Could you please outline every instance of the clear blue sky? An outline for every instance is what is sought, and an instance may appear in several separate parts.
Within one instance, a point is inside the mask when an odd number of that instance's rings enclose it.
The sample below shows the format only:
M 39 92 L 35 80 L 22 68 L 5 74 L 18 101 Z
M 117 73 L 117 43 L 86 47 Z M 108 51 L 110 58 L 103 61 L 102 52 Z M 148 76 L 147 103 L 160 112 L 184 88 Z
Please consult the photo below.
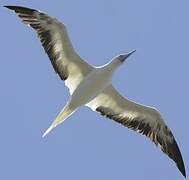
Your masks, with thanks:
M 0 151 L 0 179 L 9 180 L 13 179 L 26 180 L 57 180 L 64 179 L 73 180 L 132 179 L 171 179 L 178 180 L 183 178 L 174 163 L 146 138 L 103 117 L 84 106 L 43 140 L 42 135 L 69 98 L 68 89 L 55 73 L 34 31 L 22 24 L 15 14 L 1 6 L 4 5 L 19 5 L 39 9 L 61 20 L 67 25 L 72 42 L 77 52 L 91 64 L 96 65 L 101 65 L 107 62 L 115 55 L 134 49 L 138 50 L 115 75 L 113 83 L 122 94 L 135 101 L 155 107 L 160 110 L 167 123 L 172 130 L 181 150 L 185 163 L 187 175 L 189 171 L 188 165 L 189 159 L 189 146 L 188 133 L 189 119 L 187 114 L 189 110 L 189 39 L 188 10 L 189 4 L 187 0 L 180 1 L 176 0 L 158 0 L 154 1 L 148 0 L 97 0 L 93 1 L 83 0 L 63 0 L 45 1 L 41 0 L 25 1 L 2 0 L 0 10 L 1 24 L 0 37 L 1 41 L 0 74 L 0 114 L 1 118 L 0 133 L 1 146 Z

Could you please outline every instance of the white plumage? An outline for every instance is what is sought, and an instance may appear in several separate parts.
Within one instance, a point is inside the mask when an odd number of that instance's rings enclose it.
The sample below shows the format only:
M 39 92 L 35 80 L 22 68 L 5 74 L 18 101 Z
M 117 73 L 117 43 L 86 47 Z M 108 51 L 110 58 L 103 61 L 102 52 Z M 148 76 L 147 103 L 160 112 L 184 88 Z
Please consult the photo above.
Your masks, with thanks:
M 94 67 L 83 61 L 75 51 L 69 39 L 65 25 L 61 23 L 55 18 L 53 18 L 42 12 L 32 9 L 16 6 L 4 6 L 15 11 L 24 23 L 35 29 L 39 37 L 44 48 L 50 59 L 55 71 L 65 83 L 69 90 L 71 96 L 65 107 L 63 109 L 52 124 L 43 135 L 44 136 L 50 132 L 54 128 L 65 120 L 81 106 L 85 105 L 107 117 L 123 125 L 147 136 L 157 145 L 159 145 L 163 152 L 176 162 L 177 166 L 183 175 L 186 176 L 183 160 L 180 151 L 172 133 L 163 120 L 160 114 L 156 109 L 135 103 L 121 96 L 113 86 L 111 83 L 112 76 L 114 72 L 134 51 L 116 57 L 109 63 L 101 67 Z

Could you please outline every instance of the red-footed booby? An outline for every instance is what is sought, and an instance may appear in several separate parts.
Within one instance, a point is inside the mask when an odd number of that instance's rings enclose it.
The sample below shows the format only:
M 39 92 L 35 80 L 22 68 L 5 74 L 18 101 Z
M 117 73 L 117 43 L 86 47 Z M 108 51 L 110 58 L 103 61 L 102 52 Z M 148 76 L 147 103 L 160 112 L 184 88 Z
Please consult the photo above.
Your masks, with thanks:
M 151 139 L 154 143 L 160 147 L 163 152 L 167 154 L 170 158 L 174 160 L 182 175 L 186 177 L 184 163 L 179 148 L 173 135 L 170 129 L 168 128 L 159 112 L 154 108 L 138 104 L 123 97 L 113 86 L 111 80 L 112 80 L 112 76 L 117 68 L 122 65 L 125 60 L 132 54 L 136 51 L 135 50 L 129 53 L 118 55 L 105 65 L 100 67 L 94 67 L 85 62 L 74 50 L 69 38 L 65 25 L 57 20 L 40 11 L 24 7 L 16 6 L 4 6 L 7 8 L 15 11 L 25 24 L 33 28 L 37 33 L 44 48 L 50 59 L 55 71 L 65 83 L 69 89 L 70 95 L 70 99 L 52 124 L 46 131 L 43 136 L 47 135 L 54 128 L 65 120 L 80 107 L 85 105 L 89 107 L 94 111 L 98 112 L 102 115 L 113 120 L 146 136 Z

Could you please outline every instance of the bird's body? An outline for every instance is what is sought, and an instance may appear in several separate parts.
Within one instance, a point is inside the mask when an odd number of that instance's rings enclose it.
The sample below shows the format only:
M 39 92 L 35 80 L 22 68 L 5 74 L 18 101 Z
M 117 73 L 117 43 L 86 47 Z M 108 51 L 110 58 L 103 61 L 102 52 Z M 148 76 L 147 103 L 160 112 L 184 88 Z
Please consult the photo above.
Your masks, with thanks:
M 52 124 L 47 130 L 44 134 L 43 136 L 45 136 L 54 128 L 68 118 L 71 114 L 75 112 L 77 108 L 81 107 L 79 106 L 87 105 L 93 100 L 109 86 L 111 85 L 112 76 L 115 69 L 121 64 L 120 60 L 117 60 L 117 59 L 112 61 L 104 66 L 97 67 L 93 67 L 93 68 L 90 72 L 79 84 L 75 89 L 71 95 L 69 100 L 65 106 Z M 134 51 L 130 53 L 131 55 Z
M 111 84 L 112 75 L 113 69 L 111 69 L 107 67 L 102 67 L 98 68 L 94 68 L 91 72 L 92 73 L 88 74 L 78 86 L 75 90 L 71 96 L 70 101 L 70 105 L 78 107 L 84 105 L 88 103 L 92 100 L 108 86 Z
M 186 176 L 184 164 L 179 148 L 171 131 L 165 123 L 159 112 L 154 108 L 138 104 L 123 97 L 112 85 L 112 76 L 116 69 L 135 51 L 115 57 L 112 61 L 101 67 L 94 67 L 85 62 L 74 50 L 68 35 L 65 25 L 61 23 L 55 18 L 53 18 L 42 12 L 32 9 L 16 6 L 4 6 L 15 11 L 25 24 L 32 27 L 37 33 L 46 52 L 50 59 L 55 71 L 65 83 L 69 89 L 70 97 L 67 103 L 50 127 L 46 131 L 43 136 L 47 135 L 50 131 L 65 120 L 81 106 L 85 105 L 89 107 L 94 111 L 98 112 L 102 115 L 138 132 L 145 135 L 157 145 L 159 145 L 162 151 L 167 154 L 170 158 L 174 160 L 177 166 L 183 175 Z

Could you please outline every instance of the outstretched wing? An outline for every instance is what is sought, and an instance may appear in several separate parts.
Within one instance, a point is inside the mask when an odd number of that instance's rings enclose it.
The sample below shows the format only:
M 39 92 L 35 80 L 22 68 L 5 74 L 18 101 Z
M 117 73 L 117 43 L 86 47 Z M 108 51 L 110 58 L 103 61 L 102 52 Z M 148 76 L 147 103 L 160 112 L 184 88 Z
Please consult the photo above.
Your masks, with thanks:
M 106 89 L 87 105 L 93 110 L 99 112 L 103 115 L 111 119 L 112 119 L 126 127 L 130 128 L 140 133 L 145 135 L 153 141 L 157 145 L 159 145 L 162 151 L 167 154 L 170 158 L 174 160 L 178 168 L 184 176 L 186 176 L 185 171 L 184 163 L 178 146 L 172 133 L 163 120 L 161 116 L 158 111 L 153 108 L 137 104 L 122 97 L 112 85 L 106 88 Z
M 75 89 L 81 81 L 93 68 L 93 67 L 88 64 L 80 58 L 78 54 L 74 51 L 66 29 L 65 25 L 61 23 L 55 18 L 53 18 L 42 12 L 24 7 L 16 6 L 4 6 L 7 8 L 15 11 L 20 18 L 21 18 L 23 22 L 33 28 L 37 33 L 44 48 L 50 59 L 55 71 L 65 83 L 69 89 L 71 94 Z

